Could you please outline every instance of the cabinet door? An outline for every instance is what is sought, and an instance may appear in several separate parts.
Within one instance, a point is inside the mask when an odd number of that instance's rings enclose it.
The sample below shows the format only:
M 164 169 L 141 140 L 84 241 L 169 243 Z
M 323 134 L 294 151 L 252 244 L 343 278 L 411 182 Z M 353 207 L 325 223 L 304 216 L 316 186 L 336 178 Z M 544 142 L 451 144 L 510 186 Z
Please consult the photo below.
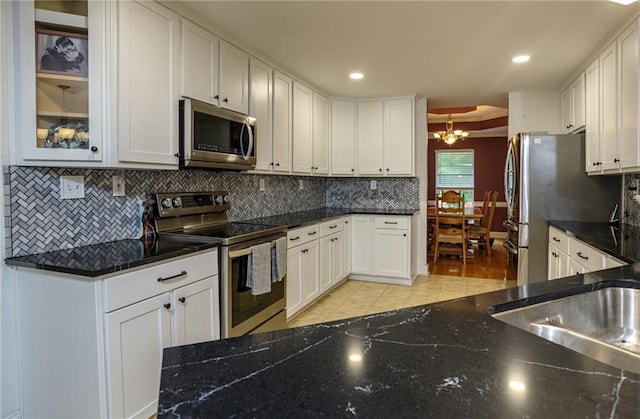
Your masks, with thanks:
M 617 120 L 618 108 L 617 81 L 616 44 L 614 43 L 606 49 L 600 57 L 600 75 L 601 79 L 600 88 L 600 102 L 602 143 L 601 153 L 602 170 L 618 169 L 618 146 L 617 135 L 618 137 Z
M 320 256 L 319 269 L 321 292 L 322 294 L 332 286 L 332 275 L 333 271 L 332 266 L 333 265 L 332 260 L 332 243 L 333 235 L 331 235 L 320 238 Z
M 273 157 L 274 165 L 273 170 L 279 172 L 291 172 L 291 155 L 292 133 L 291 121 L 292 113 L 292 79 L 274 70 L 273 93 Z
M 7 63 L 13 67 L 16 92 L 15 103 L 16 109 L 16 137 L 12 143 L 18 165 L 46 165 L 62 166 L 61 161 L 70 166 L 102 166 L 104 144 L 103 109 L 106 99 L 103 89 L 106 35 L 105 2 L 87 2 L 87 18 L 76 15 L 38 10 L 38 22 L 63 26 L 79 52 L 85 56 L 87 60 L 66 71 L 51 71 L 41 59 L 36 63 L 35 57 L 40 56 L 44 51 L 36 49 L 35 9 L 32 1 L 13 2 L 16 13 L 15 31 L 18 36 L 15 57 L 8 57 Z
M 256 124 L 254 130 L 254 138 L 256 150 L 256 170 L 270 170 L 273 164 L 272 151 L 273 144 L 272 139 L 273 98 L 272 93 L 273 68 L 257 60 L 252 58 L 250 62 L 250 69 L 249 114 L 256 119 Z
M 414 148 L 413 109 L 413 99 L 406 99 L 390 100 L 384 102 L 384 150 L 385 174 L 390 175 L 413 175 Z
M 559 251 L 557 247 L 550 242 L 548 245 L 548 271 L 547 280 L 551 280 L 555 279 L 559 277 L 558 258 L 559 260 Z
M 383 175 L 383 155 L 384 151 L 383 142 L 383 137 L 384 133 L 383 128 L 384 123 L 383 118 L 383 103 L 380 101 L 362 102 L 358 104 L 358 124 L 357 149 L 358 173 L 361 175 Z
M 174 319 L 174 345 L 182 345 L 220 339 L 220 310 L 218 284 L 218 276 L 213 276 L 180 288 L 174 291 L 172 304 L 175 308 Z
M 354 175 L 356 171 L 355 147 L 356 141 L 356 116 L 357 110 L 355 102 L 332 100 L 331 105 L 331 173 L 335 175 Z
M 567 276 L 572 276 L 578 274 L 587 272 L 586 268 L 572 258 L 569 257 L 567 260 Z
M 249 69 L 249 55 L 238 48 L 220 39 L 220 70 L 220 84 L 219 88 L 220 94 L 220 106 L 244 114 L 248 114 L 248 91 Z
M 114 48 L 117 59 L 113 61 L 112 71 L 117 77 L 117 98 L 114 102 L 114 114 L 117 115 L 115 132 L 118 143 L 117 153 L 119 161 L 127 163 L 149 163 L 169 168 L 177 168 L 178 161 L 175 155 L 178 150 L 178 117 L 180 46 L 180 20 L 178 15 L 155 2 L 140 1 L 117 2 L 118 18 L 117 23 L 118 31 Z
M 287 250 L 287 267 L 286 290 L 286 304 L 287 318 L 289 318 L 303 307 L 302 292 L 302 280 L 303 276 L 302 267 L 302 252 L 303 246 L 297 246 Z
M 219 83 L 219 38 L 202 28 L 182 18 L 182 72 L 181 95 L 216 105 L 219 97 L 218 87 Z
M 166 293 L 106 314 L 107 348 L 107 363 L 109 382 L 108 386 L 109 402 L 108 417 L 126 417 L 141 416 L 148 417 L 157 412 L 157 405 L 163 348 L 171 346 L 171 317 L 170 294 Z
M 343 277 L 347 276 L 351 273 L 352 269 L 352 246 L 351 217 L 347 217 L 344 219 L 343 236 L 344 241 L 343 250 L 344 251 L 343 258 Z
M 327 98 L 315 92 L 313 94 L 313 159 L 314 173 L 327 175 L 329 172 L 329 107 Z
M 363 274 L 372 274 L 372 265 L 373 239 L 372 235 L 373 229 L 373 224 L 372 217 L 368 216 L 351 216 L 352 222 L 352 273 Z
M 337 283 L 344 278 L 344 260 L 343 262 L 344 254 L 344 232 L 338 232 L 331 236 L 330 242 L 331 246 L 331 286 Z
M 298 173 L 311 173 L 313 169 L 313 146 L 312 141 L 313 137 L 313 92 L 309 88 L 294 81 L 293 84 L 293 120 L 292 124 L 293 136 L 292 147 L 293 151 L 292 164 L 292 171 Z
M 561 93 L 561 113 L 562 133 L 569 133 L 573 124 L 572 117 L 572 109 L 571 102 L 572 98 L 571 91 L 571 87 L 569 87 Z
M 620 130 L 618 138 L 618 155 L 620 168 L 628 168 L 640 166 L 638 130 L 638 42 L 637 23 L 633 23 L 618 39 L 618 55 L 620 107 L 619 113 L 620 117 Z
M 382 276 L 408 278 L 409 274 L 409 238 L 406 230 L 375 229 L 374 236 L 374 274 Z
M 572 84 L 571 88 L 572 100 L 572 116 L 573 124 L 572 131 L 575 131 L 585 126 L 585 75 L 581 74 Z
M 586 172 L 599 172 L 601 167 L 600 146 L 601 139 L 600 130 L 600 110 L 599 101 L 600 97 L 599 90 L 600 81 L 599 60 L 597 60 L 587 68 L 585 75 L 585 108 L 586 122 L 585 139 L 586 143 L 585 160 L 585 168 Z
M 306 244 L 302 245 L 302 288 L 303 304 L 305 305 L 316 299 L 320 294 L 320 280 L 319 273 L 320 253 L 319 240 L 315 240 Z

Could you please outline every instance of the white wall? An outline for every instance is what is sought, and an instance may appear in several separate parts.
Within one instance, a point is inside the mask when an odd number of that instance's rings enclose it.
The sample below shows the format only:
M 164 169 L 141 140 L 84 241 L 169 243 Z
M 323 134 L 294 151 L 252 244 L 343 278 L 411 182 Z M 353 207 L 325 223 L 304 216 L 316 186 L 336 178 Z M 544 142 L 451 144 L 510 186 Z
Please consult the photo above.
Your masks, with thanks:
M 416 100 L 415 111 L 415 137 L 416 175 L 419 180 L 419 198 L 420 212 L 418 230 L 418 253 L 417 262 L 418 274 L 425 275 L 428 273 L 428 265 L 426 252 L 427 244 L 427 221 L 426 217 L 427 209 L 427 102 L 425 98 Z
M 530 92 L 509 92 L 508 99 L 509 104 L 508 129 L 508 133 L 509 137 L 520 132 L 544 132 L 552 134 L 558 134 L 562 132 L 561 127 L 561 100 L 559 91 L 532 91 Z

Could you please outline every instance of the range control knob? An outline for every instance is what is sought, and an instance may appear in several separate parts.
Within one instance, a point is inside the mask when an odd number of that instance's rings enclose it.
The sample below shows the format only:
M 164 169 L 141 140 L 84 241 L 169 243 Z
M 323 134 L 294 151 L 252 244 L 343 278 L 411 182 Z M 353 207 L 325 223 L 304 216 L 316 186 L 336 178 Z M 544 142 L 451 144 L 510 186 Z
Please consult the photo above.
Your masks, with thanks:
M 162 198 L 161 204 L 163 208 L 167 209 L 172 207 L 172 200 L 169 198 L 164 198 L 163 200 Z
M 229 195 L 224 195 L 223 199 L 225 204 L 230 202 L 230 198 Z
M 215 204 L 220 205 L 224 203 L 224 199 L 223 196 L 222 196 L 218 195 L 220 196 L 215 196 L 215 200 L 214 198 Z
M 175 199 L 174 197 L 172 201 L 173 207 L 181 207 L 181 198 L 177 197 Z

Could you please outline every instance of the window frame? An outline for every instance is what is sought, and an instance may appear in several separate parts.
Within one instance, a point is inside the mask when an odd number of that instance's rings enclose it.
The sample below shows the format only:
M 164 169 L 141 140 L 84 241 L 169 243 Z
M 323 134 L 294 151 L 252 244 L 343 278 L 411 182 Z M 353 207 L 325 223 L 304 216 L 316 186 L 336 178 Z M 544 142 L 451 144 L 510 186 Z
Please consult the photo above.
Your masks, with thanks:
M 441 149 L 439 150 L 435 150 L 435 189 L 436 197 L 441 195 L 442 192 L 448 190 L 453 190 L 464 195 L 465 197 L 465 207 L 470 208 L 474 207 L 475 179 L 475 149 Z M 470 153 L 471 157 L 471 174 L 470 172 L 472 186 L 450 185 L 439 185 L 439 168 L 440 167 L 438 155 L 441 154 L 453 154 L 455 153 Z

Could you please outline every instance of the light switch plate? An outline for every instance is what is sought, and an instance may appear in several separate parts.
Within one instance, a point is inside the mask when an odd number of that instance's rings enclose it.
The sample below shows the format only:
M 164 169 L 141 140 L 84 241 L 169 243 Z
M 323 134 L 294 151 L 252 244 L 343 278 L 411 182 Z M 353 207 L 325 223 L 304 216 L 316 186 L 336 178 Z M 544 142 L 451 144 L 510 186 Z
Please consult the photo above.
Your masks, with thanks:
M 125 196 L 125 177 L 120 175 L 114 175 L 112 178 L 112 195 L 115 196 Z
M 375 180 L 371 180 L 370 183 L 370 189 L 373 190 L 377 189 L 377 181 Z
M 60 189 L 61 199 L 78 199 L 85 198 L 84 176 L 60 176 Z
M 303 179 L 299 179 L 299 190 L 304 190 L 304 181 Z
M 259 181 L 259 191 L 265 191 L 265 180 L 264 178 L 260 178 Z

